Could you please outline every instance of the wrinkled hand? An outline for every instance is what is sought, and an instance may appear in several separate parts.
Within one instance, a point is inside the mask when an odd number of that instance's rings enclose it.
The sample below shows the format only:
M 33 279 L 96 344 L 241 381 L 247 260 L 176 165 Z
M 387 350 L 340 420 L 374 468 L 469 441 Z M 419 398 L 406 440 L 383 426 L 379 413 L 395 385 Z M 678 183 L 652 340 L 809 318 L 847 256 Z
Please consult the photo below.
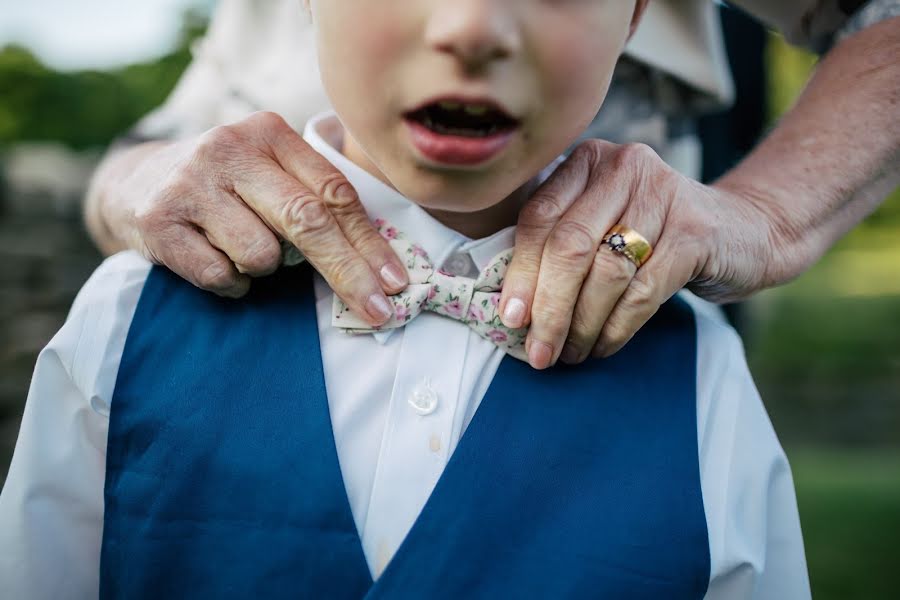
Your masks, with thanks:
M 148 259 L 164 265 L 197 286 L 225 296 L 240 297 L 248 291 L 251 277 L 267 275 L 279 267 L 281 256 L 280 237 L 294 244 L 326 279 L 331 287 L 354 311 L 376 325 L 384 323 L 392 313 L 384 292 L 397 293 L 407 285 L 406 271 L 386 241 L 374 230 L 353 188 L 341 173 L 310 147 L 283 119 L 272 113 L 257 113 L 236 124 L 218 127 L 194 139 L 162 145 L 138 165 L 130 175 L 117 184 L 112 197 L 102 208 L 107 226 Z
M 581 362 L 589 356 L 606 357 L 618 351 L 672 295 L 687 285 L 703 297 L 714 300 L 737 299 L 783 277 L 773 274 L 772 234 L 767 213 L 751 198 L 723 188 L 702 185 L 673 171 L 647 145 L 620 145 L 592 140 L 582 143 L 533 196 L 521 211 L 516 236 L 515 254 L 505 280 L 500 309 L 505 326 L 516 328 L 531 323 L 526 347 L 532 367 L 545 368 L 560 360 L 567 363 Z M 625 256 L 614 252 L 602 241 L 609 229 L 619 222 L 643 234 L 655 250 L 640 270 Z

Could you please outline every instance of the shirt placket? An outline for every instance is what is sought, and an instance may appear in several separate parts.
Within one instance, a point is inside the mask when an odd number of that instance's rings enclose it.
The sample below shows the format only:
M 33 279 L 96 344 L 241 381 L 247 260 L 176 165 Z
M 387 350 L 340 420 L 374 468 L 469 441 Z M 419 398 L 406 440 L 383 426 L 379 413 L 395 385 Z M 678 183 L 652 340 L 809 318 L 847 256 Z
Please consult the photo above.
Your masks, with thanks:
M 401 349 L 367 515 L 362 537 L 365 553 L 373 564 L 368 565 L 376 577 L 380 575 L 402 542 L 434 488 L 448 460 L 457 412 L 460 408 L 460 391 L 470 335 L 469 328 L 454 320 L 427 313 L 410 322 L 404 329 Z M 471 264 L 453 255 L 444 264 L 451 269 Z

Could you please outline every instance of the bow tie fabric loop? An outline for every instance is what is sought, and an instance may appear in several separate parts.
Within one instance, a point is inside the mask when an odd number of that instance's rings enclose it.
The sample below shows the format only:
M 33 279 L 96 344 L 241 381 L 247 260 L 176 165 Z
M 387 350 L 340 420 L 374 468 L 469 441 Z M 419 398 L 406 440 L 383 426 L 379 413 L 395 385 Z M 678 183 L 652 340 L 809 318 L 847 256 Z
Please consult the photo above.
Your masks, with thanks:
M 359 334 L 401 328 L 424 311 L 431 312 L 465 323 L 482 337 L 490 341 L 517 359 L 527 361 L 524 343 L 528 328 L 512 329 L 503 326 L 499 316 L 499 304 L 502 282 L 514 251 L 510 249 L 497 255 L 481 273 L 477 279 L 456 276 L 434 268 L 423 248 L 404 239 L 393 228 L 385 227 L 382 220 L 380 229 L 404 264 L 408 272 L 410 284 L 403 292 L 387 298 L 393 303 L 394 314 L 388 322 L 375 329 L 358 317 L 335 295 L 332 324 L 350 333 Z

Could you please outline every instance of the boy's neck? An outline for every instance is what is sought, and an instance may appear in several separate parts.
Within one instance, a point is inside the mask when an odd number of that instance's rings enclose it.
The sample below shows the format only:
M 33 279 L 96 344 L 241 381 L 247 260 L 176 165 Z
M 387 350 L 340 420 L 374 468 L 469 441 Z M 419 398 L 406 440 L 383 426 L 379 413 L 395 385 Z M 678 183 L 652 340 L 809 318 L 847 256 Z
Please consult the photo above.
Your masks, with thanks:
M 502 201 L 481 211 L 469 212 L 461 212 L 422 208 L 430 215 L 442 224 L 472 239 L 479 239 L 487 237 L 509 226 L 516 224 L 519 211 L 527 199 L 533 194 L 538 184 L 537 178 L 532 178 Z M 368 157 L 353 137 L 345 132 L 343 137 L 342 154 L 361 168 L 387 185 L 393 188 L 392 184 Z

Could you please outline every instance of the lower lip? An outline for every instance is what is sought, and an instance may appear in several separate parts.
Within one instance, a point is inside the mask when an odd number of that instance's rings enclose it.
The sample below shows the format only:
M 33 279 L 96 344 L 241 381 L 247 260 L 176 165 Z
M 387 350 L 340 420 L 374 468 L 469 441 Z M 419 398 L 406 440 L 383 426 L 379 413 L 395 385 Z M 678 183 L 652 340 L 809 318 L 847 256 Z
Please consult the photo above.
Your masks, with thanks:
M 405 122 L 409 130 L 413 146 L 427 159 L 440 164 L 460 166 L 476 166 L 484 163 L 498 156 L 511 142 L 516 132 L 516 128 L 484 137 L 470 137 L 440 134 L 433 131 L 418 122 L 407 119 Z

